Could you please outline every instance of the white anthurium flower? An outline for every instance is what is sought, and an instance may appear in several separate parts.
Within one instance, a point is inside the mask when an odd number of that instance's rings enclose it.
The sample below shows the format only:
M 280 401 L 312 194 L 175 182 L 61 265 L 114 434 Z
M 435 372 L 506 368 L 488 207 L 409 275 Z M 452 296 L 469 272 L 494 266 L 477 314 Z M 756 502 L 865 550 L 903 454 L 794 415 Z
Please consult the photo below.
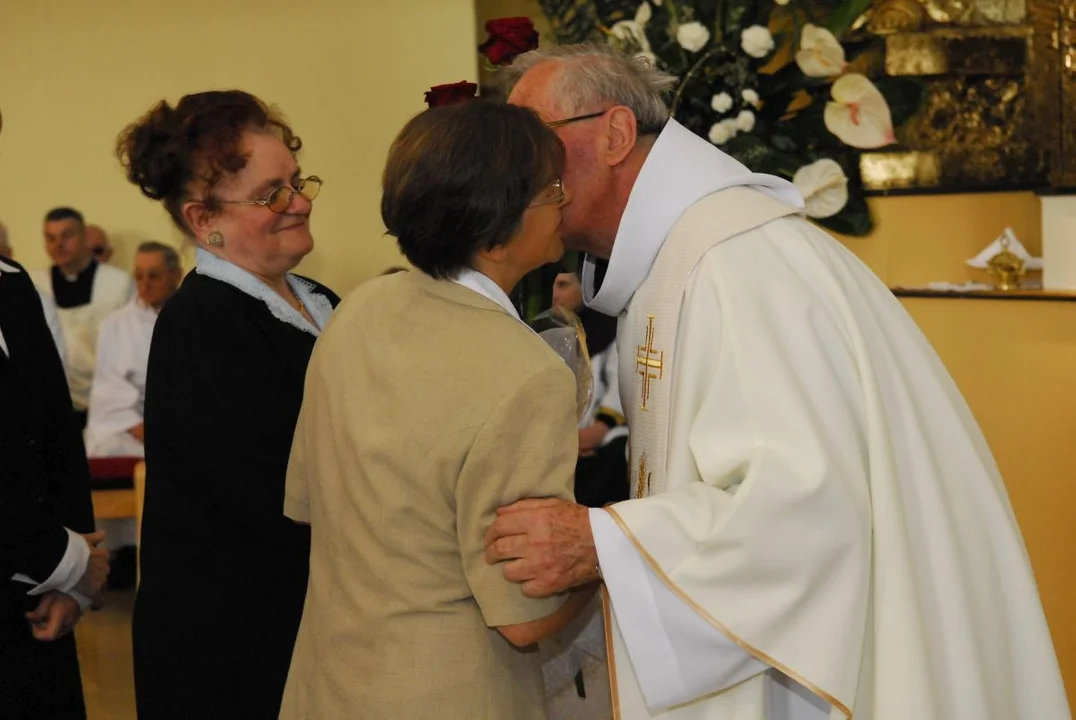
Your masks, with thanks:
M 846 66 L 845 50 L 836 38 L 829 30 L 808 24 L 803 29 L 800 40 L 800 48 L 796 55 L 796 62 L 803 73 L 809 77 L 830 77 L 840 75 L 844 70 Z
M 635 23 L 641 27 L 643 27 L 649 22 L 652 17 L 652 11 L 649 4 L 643 1 L 638 8 L 634 19 Z
M 746 89 L 742 91 L 741 95 L 744 102 L 756 108 L 756 109 L 760 107 L 761 103 L 760 97 L 756 91 L 752 89 Z
M 650 51 L 650 47 L 644 31 L 638 24 L 631 20 L 624 20 L 614 24 L 610 30 L 610 35 L 617 41 L 631 45 L 639 48 L 644 52 Z
M 739 131 L 747 133 L 752 131 L 754 128 L 756 120 L 754 113 L 748 110 L 743 110 L 738 115 L 735 120 L 736 127 Z
M 792 181 L 805 200 L 805 212 L 810 217 L 818 219 L 831 217 L 839 213 L 846 206 L 849 196 L 847 184 L 848 179 L 842 168 L 836 161 L 827 158 L 819 160 L 809 165 L 801 167 L 795 174 Z
M 847 145 L 860 149 L 875 149 L 894 143 L 895 139 L 891 113 L 885 98 L 872 82 L 861 74 L 847 74 L 838 79 L 831 88 L 832 101 L 827 103 L 824 112 L 824 122 L 827 129 Z
M 745 53 L 752 57 L 759 59 L 764 58 L 772 52 L 775 46 L 775 42 L 773 37 L 769 30 L 765 27 L 760 25 L 755 25 L 743 30 L 741 37 L 741 46 Z
M 677 30 L 676 37 L 677 41 L 682 47 L 690 52 L 697 52 L 707 45 L 710 39 L 710 31 L 699 22 L 693 21 L 679 26 Z
M 733 105 L 732 97 L 726 92 L 721 92 L 723 93 L 713 95 L 711 102 L 711 106 L 714 111 L 718 113 L 724 113 L 729 111 Z

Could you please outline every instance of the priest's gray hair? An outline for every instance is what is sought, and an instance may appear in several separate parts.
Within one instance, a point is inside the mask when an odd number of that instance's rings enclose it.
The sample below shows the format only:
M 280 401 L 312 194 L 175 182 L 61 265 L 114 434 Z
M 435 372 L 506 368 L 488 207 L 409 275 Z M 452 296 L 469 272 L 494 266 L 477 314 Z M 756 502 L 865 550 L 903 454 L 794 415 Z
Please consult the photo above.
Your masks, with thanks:
M 158 253 L 162 255 L 165 265 L 168 270 L 174 270 L 180 267 L 179 257 L 177 252 L 172 246 L 162 243 L 154 241 L 148 241 L 140 244 L 137 249 L 137 253 Z
M 611 105 L 622 105 L 631 109 L 636 117 L 641 135 L 659 133 L 670 117 L 666 98 L 677 82 L 676 77 L 655 67 L 645 58 L 628 55 L 605 43 L 581 44 L 554 46 L 535 50 L 521 55 L 509 66 L 501 70 L 503 87 L 506 97 L 526 72 L 540 64 L 551 62 L 561 65 L 561 71 L 553 75 L 548 89 L 552 102 L 567 116 L 604 109 Z

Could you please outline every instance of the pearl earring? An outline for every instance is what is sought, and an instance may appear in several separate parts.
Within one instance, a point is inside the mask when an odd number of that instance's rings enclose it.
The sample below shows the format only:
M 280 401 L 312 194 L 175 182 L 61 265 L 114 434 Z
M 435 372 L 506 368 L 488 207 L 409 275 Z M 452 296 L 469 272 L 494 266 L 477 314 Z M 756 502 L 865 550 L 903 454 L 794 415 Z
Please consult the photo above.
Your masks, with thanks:
M 216 247 L 222 247 L 224 243 L 224 237 L 220 232 L 216 231 L 212 231 L 208 236 L 206 240 L 206 244 Z

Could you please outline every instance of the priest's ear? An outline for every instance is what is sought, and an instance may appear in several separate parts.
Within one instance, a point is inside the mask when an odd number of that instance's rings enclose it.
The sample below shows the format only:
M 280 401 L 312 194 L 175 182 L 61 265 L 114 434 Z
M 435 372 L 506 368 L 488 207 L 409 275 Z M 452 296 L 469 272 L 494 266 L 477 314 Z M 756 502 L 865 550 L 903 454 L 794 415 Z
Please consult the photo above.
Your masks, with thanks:
M 635 115 L 627 106 L 614 106 L 608 113 L 606 142 L 603 155 L 607 165 L 612 166 L 620 165 L 627 157 L 636 145 L 638 127 Z

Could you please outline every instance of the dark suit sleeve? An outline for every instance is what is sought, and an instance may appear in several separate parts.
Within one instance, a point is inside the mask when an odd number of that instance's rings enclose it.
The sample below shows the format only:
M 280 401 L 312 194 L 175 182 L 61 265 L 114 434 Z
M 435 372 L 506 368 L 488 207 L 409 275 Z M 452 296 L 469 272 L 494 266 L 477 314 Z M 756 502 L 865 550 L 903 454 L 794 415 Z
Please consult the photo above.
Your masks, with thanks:
M 62 559 L 68 540 L 64 527 L 80 532 L 92 531 L 94 524 L 87 463 L 80 434 L 75 423 L 63 366 L 49 330 L 38 294 L 26 273 L 5 273 L 2 280 L 7 286 L 4 296 L 24 313 L 21 328 L 24 334 L 6 339 L 12 352 L 22 354 L 18 363 L 12 362 L 11 371 L 20 373 L 15 382 L 28 384 L 36 408 L 26 408 L 24 418 L 27 428 L 27 437 L 23 448 L 13 450 L 20 453 L 19 467 L 0 482 L 0 564 L 7 576 L 20 573 L 44 582 Z M 22 362 L 23 357 L 30 358 L 32 362 Z

